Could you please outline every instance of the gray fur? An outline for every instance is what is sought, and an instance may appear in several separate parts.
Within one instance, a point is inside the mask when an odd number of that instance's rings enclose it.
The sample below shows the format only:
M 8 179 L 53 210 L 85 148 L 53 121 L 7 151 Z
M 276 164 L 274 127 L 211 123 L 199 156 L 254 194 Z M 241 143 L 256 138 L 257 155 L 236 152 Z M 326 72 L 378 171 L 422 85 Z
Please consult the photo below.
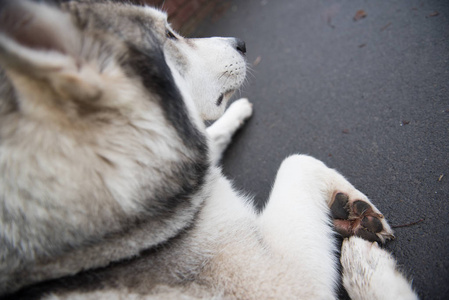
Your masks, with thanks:
M 188 116 L 185 105 L 166 64 L 161 46 L 166 37 L 161 25 L 166 21 L 156 16 L 152 18 L 135 6 L 110 2 L 86 1 L 65 3 L 60 8 L 24 1 L 7 1 L 3 6 L 0 18 L 0 79 L 0 278 L 0 295 L 37 281 L 74 274 L 82 270 L 104 266 L 113 261 L 137 255 L 140 251 L 164 242 L 191 224 L 204 198 L 201 188 L 206 179 L 209 162 L 205 136 Z M 60 66 L 58 60 L 47 60 L 38 56 L 49 51 L 64 57 Z M 136 63 L 144 62 L 149 66 L 142 71 Z

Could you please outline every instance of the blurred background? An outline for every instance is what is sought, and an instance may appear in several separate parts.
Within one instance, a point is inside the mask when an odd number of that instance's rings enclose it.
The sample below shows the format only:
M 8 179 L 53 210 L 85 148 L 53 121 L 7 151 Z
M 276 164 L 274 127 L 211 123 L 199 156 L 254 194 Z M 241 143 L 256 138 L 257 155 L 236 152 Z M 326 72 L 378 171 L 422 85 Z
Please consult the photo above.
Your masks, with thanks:
M 174 29 L 185 36 L 191 36 L 197 29 L 201 27 L 203 21 L 207 19 L 216 21 L 231 7 L 231 1 L 205 0 L 131 0 L 131 2 L 137 3 L 141 3 L 156 7 L 166 12 L 169 17 L 169 21 Z

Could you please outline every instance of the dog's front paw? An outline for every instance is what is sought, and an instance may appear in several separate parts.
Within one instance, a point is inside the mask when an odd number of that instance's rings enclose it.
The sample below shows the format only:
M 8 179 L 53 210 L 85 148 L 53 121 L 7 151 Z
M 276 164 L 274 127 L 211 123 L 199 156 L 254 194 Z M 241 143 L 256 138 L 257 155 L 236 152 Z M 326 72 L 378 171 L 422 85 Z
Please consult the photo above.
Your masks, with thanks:
M 331 212 L 336 230 L 344 237 L 355 235 L 367 240 L 372 241 L 385 242 L 385 240 L 394 238 L 393 232 L 383 216 L 376 207 L 367 200 L 361 200 L 356 198 L 352 198 L 346 194 L 340 192 L 335 194 L 330 206 Z
M 253 104 L 249 102 L 250 101 L 246 98 L 242 98 L 233 102 L 228 109 L 227 113 L 233 115 L 239 122 L 241 124 L 252 115 L 253 111 Z
M 391 299 L 414 300 L 418 298 L 412 289 L 411 285 L 401 273 L 396 269 L 396 262 L 392 255 L 379 247 L 377 243 L 371 243 L 355 236 L 343 241 L 341 252 L 341 262 L 343 270 L 343 284 L 351 299 Z

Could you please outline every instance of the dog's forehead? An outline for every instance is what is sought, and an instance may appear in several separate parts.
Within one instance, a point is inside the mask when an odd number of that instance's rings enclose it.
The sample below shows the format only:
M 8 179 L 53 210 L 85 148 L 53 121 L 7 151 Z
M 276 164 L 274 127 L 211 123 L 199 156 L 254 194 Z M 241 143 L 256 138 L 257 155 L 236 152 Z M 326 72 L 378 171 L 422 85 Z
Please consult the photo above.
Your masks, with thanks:
M 136 7 L 141 10 L 147 14 L 155 20 L 158 20 L 165 23 L 167 22 L 167 14 L 164 12 L 158 9 L 148 6 L 144 6 L 140 7 Z
M 76 2 L 70 2 L 66 7 L 71 14 L 82 31 L 87 32 L 109 32 L 126 39 L 139 40 L 143 32 L 150 30 L 155 33 L 164 34 L 167 23 L 167 15 L 163 12 L 157 9 L 147 6 L 134 5 L 127 3 L 120 3 L 107 1 L 103 2 Z
M 155 8 L 149 6 L 145 6 L 126 4 L 116 4 L 112 6 L 110 13 L 108 13 L 108 17 L 114 18 L 114 16 L 121 19 L 123 21 L 139 22 L 148 23 L 152 23 L 155 27 L 159 26 L 164 27 L 167 23 L 167 17 L 166 13 Z

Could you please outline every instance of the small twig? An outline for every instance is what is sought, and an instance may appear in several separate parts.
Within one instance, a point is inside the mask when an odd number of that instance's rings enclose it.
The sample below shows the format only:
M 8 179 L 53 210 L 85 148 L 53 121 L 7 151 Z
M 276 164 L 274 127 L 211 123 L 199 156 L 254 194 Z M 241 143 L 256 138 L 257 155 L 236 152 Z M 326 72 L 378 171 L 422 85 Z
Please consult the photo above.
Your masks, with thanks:
M 419 220 L 411 223 L 399 225 L 393 226 L 390 227 L 395 228 L 409 227 L 420 223 L 424 221 L 424 219 L 421 219 Z
M 392 23 L 390 22 L 388 23 L 379 30 L 382 31 L 383 31 L 389 27 Z

